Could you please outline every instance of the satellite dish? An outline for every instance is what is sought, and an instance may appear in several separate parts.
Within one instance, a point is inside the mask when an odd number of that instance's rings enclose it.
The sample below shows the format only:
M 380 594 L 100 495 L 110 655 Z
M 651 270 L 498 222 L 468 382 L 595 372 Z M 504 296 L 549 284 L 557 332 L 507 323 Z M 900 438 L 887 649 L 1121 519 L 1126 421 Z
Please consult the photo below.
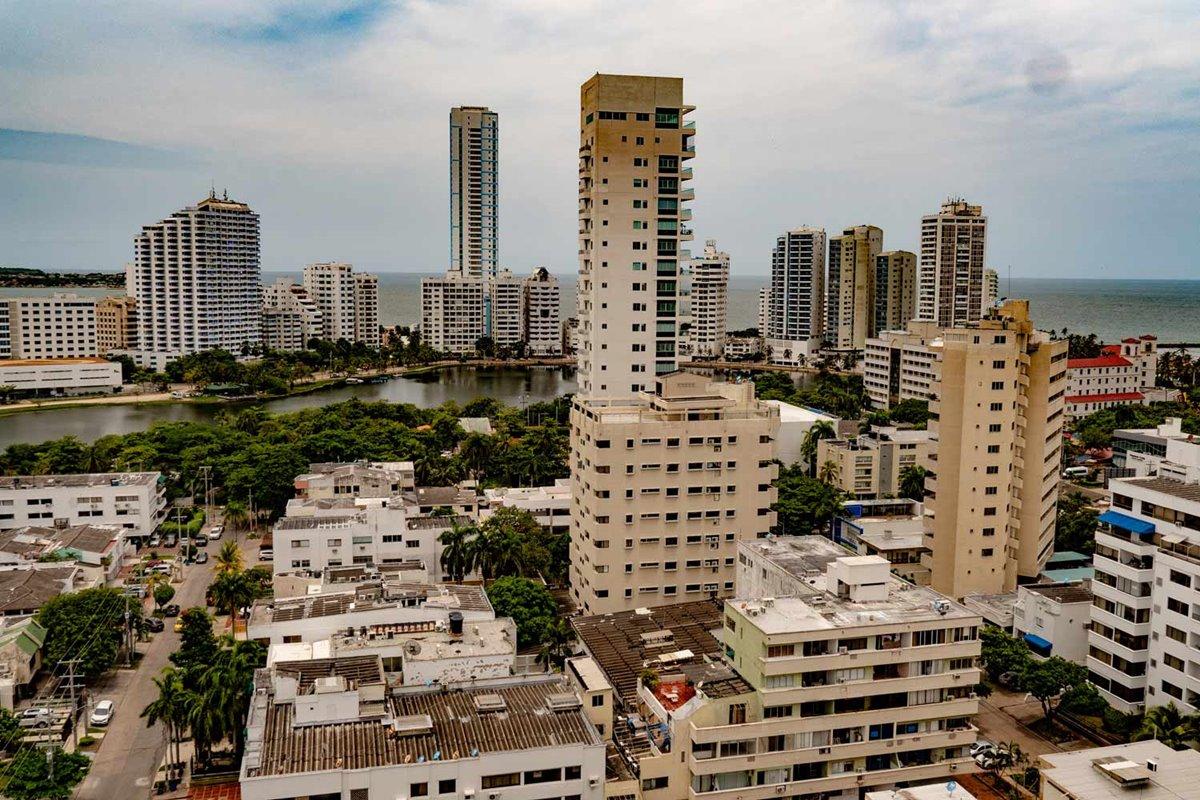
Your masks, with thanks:
M 415 656 L 419 654 L 422 648 L 420 642 L 414 639 L 405 642 L 404 647 L 404 652 L 411 656 Z

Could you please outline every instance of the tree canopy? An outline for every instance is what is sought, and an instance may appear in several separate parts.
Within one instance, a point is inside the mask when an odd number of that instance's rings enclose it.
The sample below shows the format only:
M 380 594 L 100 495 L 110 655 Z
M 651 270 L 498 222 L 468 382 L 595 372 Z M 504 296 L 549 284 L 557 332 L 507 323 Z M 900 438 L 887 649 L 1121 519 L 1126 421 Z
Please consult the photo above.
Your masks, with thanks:
M 777 483 L 778 499 L 772 507 L 778 514 L 777 529 L 782 535 L 807 535 L 820 532 L 831 522 L 833 515 L 840 511 L 843 497 L 838 489 L 806 474 L 805 468 L 799 464 L 781 469 Z
M 541 584 L 527 578 L 511 576 L 498 579 L 487 586 L 487 595 L 498 617 L 511 617 L 516 624 L 518 635 L 518 644 L 523 647 L 541 643 L 548 628 L 552 628 L 558 613 L 556 605 L 549 591 Z
M 126 611 L 131 615 L 134 629 L 140 628 L 142 609 L 140 603 L 131 603 L 118 589 L 99 587 L 58 595 L 43 606 L 36 617 L 47 630 L 43 659 L 49 665 L 68 658 L 80 660 L 80 672 L 90 679 L 98 677 L 115 664 L 122 641 Z

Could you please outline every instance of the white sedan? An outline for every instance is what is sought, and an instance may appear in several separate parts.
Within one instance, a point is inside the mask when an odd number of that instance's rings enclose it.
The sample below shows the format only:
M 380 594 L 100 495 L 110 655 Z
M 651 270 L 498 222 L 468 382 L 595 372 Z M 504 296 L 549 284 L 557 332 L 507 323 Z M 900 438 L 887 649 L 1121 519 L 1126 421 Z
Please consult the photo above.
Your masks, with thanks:
M 103 700 L 97 703 L 89 718 L 90 725 L 98 727 L 102 727 L 108 725 L 115 713 L 115 703 L 111 700 Z

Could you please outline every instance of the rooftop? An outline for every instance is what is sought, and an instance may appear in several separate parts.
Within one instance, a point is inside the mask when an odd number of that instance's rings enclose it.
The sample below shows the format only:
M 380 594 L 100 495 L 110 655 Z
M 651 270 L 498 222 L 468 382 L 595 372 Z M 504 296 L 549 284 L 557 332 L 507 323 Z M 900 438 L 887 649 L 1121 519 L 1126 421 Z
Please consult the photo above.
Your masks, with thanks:
M 1196 787 L 1200 785 L 1200 752 L 1192 750 L 1176 751 L 1155 739 L 1120 745 L 1041 755 L 1043 780 L 1057 788 L 1070 800 L 1125 800 L 1133 796 L 1140 800 L 1179 800 L 1196 797 Z M 1147 760 L 1157 761 L 1155 771 L 1147 769 Z
M 1108 354 L 1097 357 L 1068 359 L 1068 369 L 1080 369 L 1114 367 L 1125 367 L 1132 366 L 1130 362 L 1122 356 Z
M 374 592 L 368 588 L 338 593 L 328 593 L 312 597 L 292 598 L 256 606 L 256 610 L 265 608 L 269 622 L 282 622 L 364 612 L 378 609 L 419 606 L 440 607 L 452 610 L 489 611 L 491 607 L 481 586 L 450 584 L 433 585 L 417 583 L 379 583 Z
M 903 788 L 889 789 L 867 792 L 864 800 L 976 800 L 975 795 L 958 785 L 956 781 L 948 781 Z
M 115 363 L 103 358 L 95 357 L 77 357 L 73 358 L 18 359 L 0 359 L 0 368 L 9 367 L 31 367 L 65 365 L 82 364 L 106 364 Z
M 53 567 L 41 569 L 17 569 L 0 571 L 0 614 L 14 614 L 38 609 L 65 590 L 69 589 L 68 583 L 76 573 L 76 567 Z
M 1052 583 L 1050 584 L 1027 584 L 1020 588 L 1042 596 L 1060 603 L 1092 603 L 1092 591 L 1080 583 Z
M 837 422 L 839 418 L 808 407 L 794 405 L 780 400 L 762 400 L 764 404 L 778 409 L 781 423 L 814 423 L 818 421 L 828 421 Z
M 406 491 L 403 496 L 405 500 L 424 506 L 473 505 L 478 499 L 473 489 L 456 486 L 446 487 L 416 487 L 415 491 Z
M 490 753 L 518 751 L 574 745 L 604 746 L 602 740 L 583 714 L 572 687 L 563 677 L 469 690 L 400 690 L 386 700 L 384 717 L 318 725 L 293 726 L 295 703 L 267 703 L 261 753 L 257 759 L 248 759 L 244 774 L 248 778 L 333 770 L 354 770 L 437 760 L 450 761 Z
M 919 516 L 864 516 L 850 521 L 858 530 L 854 532 L 856 536 L 879 551 L 916 549 L 924 547 L 923 540 L 923 518 Z
M 1145 477 L 1143 478 L 1124 478 L 1115 480 L 1117 484 L 1125 484 L 1142 488 L 1181 499 L 1200 503 L 1200 483 L 1186 483 L 1162 477 Z
M 0 477 L 0 489 L 25 489 L 57 486 L 68 487 L 117 486 L 154 485 L 160 480 L 160 472 L 134 472 L 132 473 L 105 473 L 16 476 Z

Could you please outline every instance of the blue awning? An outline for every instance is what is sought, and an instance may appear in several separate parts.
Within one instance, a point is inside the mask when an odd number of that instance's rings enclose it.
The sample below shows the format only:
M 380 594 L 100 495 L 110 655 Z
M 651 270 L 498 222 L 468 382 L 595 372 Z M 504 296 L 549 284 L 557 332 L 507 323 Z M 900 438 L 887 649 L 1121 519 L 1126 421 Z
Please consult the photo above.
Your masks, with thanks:
M 1031 633 L 1026 633 L 1022 636 L 1027 643 L 1037 650 L 1049 653 L 1052 649 L 1052 643 L 1043 638 Z
M 1131 532 L 1137 535 L 1143 536 L 1155 533 L 1155 525 L 1128 515 L 1109 509 L 1098 517 L 1099 521 Z

